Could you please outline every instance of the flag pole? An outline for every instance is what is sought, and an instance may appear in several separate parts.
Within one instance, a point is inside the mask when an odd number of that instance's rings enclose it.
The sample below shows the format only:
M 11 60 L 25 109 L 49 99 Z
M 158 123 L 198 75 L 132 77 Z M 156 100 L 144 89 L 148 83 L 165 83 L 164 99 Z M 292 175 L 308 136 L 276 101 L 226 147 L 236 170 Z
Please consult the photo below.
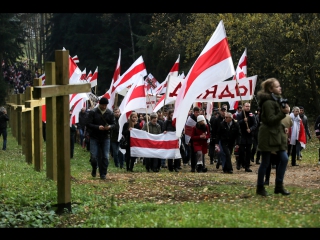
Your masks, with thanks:
M 237 85 L 239 85 L 237 77 L 237 76 L 236 74 L 235 81 L 236 79 L 237 93 L 239 94 L 242 106 L 243 106 L 243 102 L 242 97 L 240 93 L 239 86 Z M 242 109 L 244 117 L 246 117 L 244 107 Z M 247 129 L 249 129 L 248 122 L 246 122 Z
M 117 103 L 118 105 L 118 94 L 116 91 L 115 96 L 115 98 L 114 107 L 118 107 Z
M 148 115 L 147 106 L 146 109 L 146 118 L 147 130 L 149 134 L 149 130 L 148 119 Z M 144 85 L 145 94 L 146 96 L 146 85 Z M 146 100 L 147 100 L 147 99 L 146 98 Z

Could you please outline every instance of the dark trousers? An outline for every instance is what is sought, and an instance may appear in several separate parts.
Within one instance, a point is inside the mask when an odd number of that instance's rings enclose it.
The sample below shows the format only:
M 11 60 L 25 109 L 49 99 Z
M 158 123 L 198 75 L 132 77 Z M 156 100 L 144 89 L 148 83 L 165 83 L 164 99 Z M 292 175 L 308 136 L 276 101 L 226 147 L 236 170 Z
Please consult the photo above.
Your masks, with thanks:
M 251 151 L 252 144 L 240 144 L 239 149 L 239 160 L 241 165 L 246 169 L 250 167 L 250 163 Z
M 193 148 L 192 144 L 189 146 L 188 153 L 190 153 L 191 168 L 194 169 L 196 168 L 197 158 L 196 160 L 196 155 Z
M 126 152 L 125 156 L 126 162 L 126 167 L 127 171 L 129 170 L 133 170 L 134 165 L 136 158 L 137 157 L 130 157 L 130 155 Z
M 253 141 L 250 158 L 252 160 L 254 160 L 254 157 L 257 152 L 258 140 L 254 138 Z
M 75 134 L 71 134 L 70 137 L 70 158 L 73 158 L 74 154 L 74 150 L 75 138 Z
M 223 151 L 225 154 L 225 163 L 223 167 L 223 171 L 226 172 L 224 171 L 229 171 L 233 170 L 231 159 L 232 151 L 233 153 L 233 147 L 235 146 L 226 144 L 221 144 Z
M 190 146 L 189 146 L 186 144 L 184 144 L 184 149 L 185 151 L 183 155 L 182 154 L 183 159 L 183 163 L 185 164 L 189 164 L 188 163 L 190 159 Z
M 288 144 L 288 153 L 287 151 L 288 157 L 291 155 L 291 164 L 292 166 L 296 165 L 296 159 L 297 155 L 296 157 L 297 153 L 296 148 L 299 147 L 300 149 L 300 145 L 294 145 Z M 298 141 L 297 139 L 296 142 Z
M 7 144 L 7 129 L 5 128 L 1 129 L 0 130 L 0 137 L 2 134 L 3 140 L 3 145 L 2 150 L 6 150 Z
M 161 159 L 155 158 L 144 158 L 145 162 L 145 166 L 147 170 L 151 170 L 150 169 L 154 171 L 157 170 L 159 170 L 161 165 Z
M 179 166 L 180 159 L 168 159 L 168 169 L 172 171 L 173 169 L 177 169 Z

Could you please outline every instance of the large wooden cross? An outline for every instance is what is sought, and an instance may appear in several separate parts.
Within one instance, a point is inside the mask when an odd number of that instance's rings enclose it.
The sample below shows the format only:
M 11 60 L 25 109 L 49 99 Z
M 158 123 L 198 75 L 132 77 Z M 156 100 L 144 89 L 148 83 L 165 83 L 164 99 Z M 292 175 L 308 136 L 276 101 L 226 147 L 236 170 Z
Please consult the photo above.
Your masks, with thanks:
M 57 150 L 57 178 L 58 196 L 57 213 L 63 213 L 65 208 L 71 211 L 71 182 L 70 159 L 70 127 L 69 104 L 69 94 L 87 92 L 91 91 L 91 83 L 81 84 L 73 84 L 69 85 L 69 50 L 55 50 L 55 72 L 56 85 L 35 86 L 33 92 L 33 98 L 37 99 L 46 98 L 46 102 L 50 102 L 54 96 L 56 99 L 56 109 L 49 104 L 46 111 L 47 113 L 51 112 L 56 118 L 56 122 L 47 123 L 47 133 L 53 130 L 56 124 Z M 49 71 L 47 68 L 45 72 Z M 52 68 L 51 71 L 54 71 Z
M 23 114 L 23 125 L 26 130 L 23 130 L 24 140 L 22 146 L 24 150 L 26 157 L 26 161 L 29 163 L 34 163 L 35 171 L 41 171 L 43 168 L 43 155 L 42 124 L 42 107 L 45 103 L 45 98 L 38 99 L 34 99 L 32 95 L 33 87 L 27 87 L 25 93 L 25 107 L 20 110 Z M 33 86 L 42 86 L 42 81 L 38 78 L 33 80 Z

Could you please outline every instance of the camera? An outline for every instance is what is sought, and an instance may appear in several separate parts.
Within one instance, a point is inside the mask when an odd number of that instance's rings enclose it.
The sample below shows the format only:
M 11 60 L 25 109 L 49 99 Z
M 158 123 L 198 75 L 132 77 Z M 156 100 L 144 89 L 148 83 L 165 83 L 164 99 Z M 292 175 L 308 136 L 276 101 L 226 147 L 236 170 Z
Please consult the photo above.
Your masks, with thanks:
M 276 101 L 280 104 L 282 108 L 285 108 L 287 103 L 288 104 L 289 104 L 288 100 L 280 97 L 281 98 L 276 97 L 273 92 L 272 94 L 271 92 L 271 95 L 275 101 Z

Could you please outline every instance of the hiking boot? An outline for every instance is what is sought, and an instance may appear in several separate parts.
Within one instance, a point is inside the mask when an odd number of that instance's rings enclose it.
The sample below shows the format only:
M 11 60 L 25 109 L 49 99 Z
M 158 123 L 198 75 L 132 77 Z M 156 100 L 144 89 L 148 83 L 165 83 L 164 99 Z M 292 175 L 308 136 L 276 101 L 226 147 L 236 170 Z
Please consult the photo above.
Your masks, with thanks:
M 245 172 L 251 172 L 253 171 L 249 168 L 247 168 L 246 167 Z
M 264 186 L 257 186 L 256 193 L 257 194 L 263 196 L 268 196 L 268 192 L 266 191 Z
M 96 177 L 96 170 L 98 169 L 94 168 L 93 168 L 91 173 L 92 177 Z
M 275 194 L 281 193 L 283 195 L 290 195 L 290 191 L 289 193 L 285 188 L 284 190 L 283 183 L 281 182 L 276 182 L 275 188 L 274 191 Z

